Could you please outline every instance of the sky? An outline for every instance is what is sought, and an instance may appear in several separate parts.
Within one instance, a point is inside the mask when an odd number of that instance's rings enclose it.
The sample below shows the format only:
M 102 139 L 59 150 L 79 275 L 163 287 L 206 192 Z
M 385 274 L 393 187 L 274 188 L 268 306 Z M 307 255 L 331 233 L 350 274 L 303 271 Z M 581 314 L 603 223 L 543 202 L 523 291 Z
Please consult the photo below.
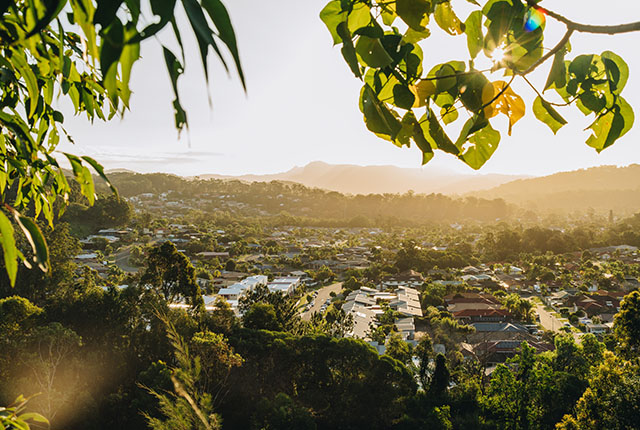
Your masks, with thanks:
M 182 14 L 177 15 L 186 40 L 186 72 L 178 84 L 190 124 L 190 131 L 178 136 L 173 120 L 171 85 L 165 70 L 158 40 L 152 39 L 143 44 L 141 51 L 143 57 L 133 68 L 131 110 L 121 119 L 90 124 L 83 116 L 75 117 L 66 106 L 65 127 L 74 138 L 75 144 L 63 143 L 58 150 L 94 157 L 108 169 L 124 168 L 142 172 L 165 172 L 188 176 L 211 173 L 228 175 L 276 173 L 314 161 L 323 161 L 334 164 L 389 165 L 411 168 L 421 168 L 421 154 L 416 148 L 399 148 L 367 131 L 357 104 L 362 82 L 354 78 L 318 15 L 328 0 L 226 0 L 235 29 L 247 84 L 246 94 L 235 74 L 228 75 L 215 58 L 210 61 L 210 105 L 197 46 Z M 612 50 L 628 62 L 630 77 L 623 95 L 635 110 L 637 119 L 633 129 L 611 147 L 598 154 L 584 143 L 589 135 L 584 129 L 592 120 L 573 107 L 560 111 L 569 123 L 554 136 L 548 127 L 535 119 L 531 107 L 535 94 L 524 84 L 515 83 L 514 89 L 527 102 L 527 115 L 515 125 L 511 138 L 507 134 L 507 119 L 499 119 L 493 126 L 501 131 L 502 139 L 496 152 L 478 173 L 540 175 L 601 165 L 626 165 L 640 162 L 640 58 L 637 54 L 640 32 L 611 36 L 575 33 L 571 40 L 572 51 L 566 58 Z M 617 24 L 640 20 L 640 2 L 625 0 L 545 0 L 544 6 L 577 22 L 596 24 Z M 445 34 L 431 21 L 432 36 L 421 43 L 425 54 L 425 69 L 445 61 L 468 58 L 465 36 L 452 37 Z M 467 174 L 475 172 L 451 155 L 436 151 L 436 157 L 422 168 L 444 170 Z M 546 47 L 552 47 L 563 35 L 564 27 L 547 19 Z M 530 76 L 539 88 L 543 86 L 550 67 L 550 60 Z M 467 1 L 452 0 L 453 8 L 464 21 L 469 11 Z M 160 35 L 159 40 L 175 46 L 167 33 Z

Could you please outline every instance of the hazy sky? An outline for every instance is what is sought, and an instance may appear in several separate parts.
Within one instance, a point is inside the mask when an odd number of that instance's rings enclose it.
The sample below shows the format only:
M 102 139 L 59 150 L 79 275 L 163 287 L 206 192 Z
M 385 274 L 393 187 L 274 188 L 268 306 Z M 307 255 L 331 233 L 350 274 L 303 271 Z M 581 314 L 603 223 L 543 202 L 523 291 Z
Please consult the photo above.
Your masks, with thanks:
M 364 165 L 391 164 L 404 167 L 420 167 L 420 152 L 416 149 L 398 148 L 367 131 L 357 105 L 361 83 L 352 75 L 318 15 L 326 0 L 226 0 L 235 27 L 248 88 L 246 96 L 237 78 L 228 76 L 216 61 L 211 60 L 213 109 L 209 108 L 203 74 L 195 39 L 187 37 L 187 73 L 178 81 L 190 123 L 190 132 L 179 139 L 173 124 L 172 93 L 157 41 L 150 41 L 142 46 L 143 59 L 134 67 L 132 109 L 124 119 L 90 125 L 83 116 L 74 118 L 67 114 L 66 127 L 76 141 L 75 145 L 63 144 L 61 150 L 93 156 L 108 168 L 127 168 L 142 172 L 162 171 L 186 175 L 209 173 L 231 174 L 279 172 L 317 160 Z M 503 135 L 499 148 L 479 173 L 542 174 L 606 164 L 624 165 L 640 162 L 640 61 L 639 54 L 640 32 L 614 36 L 574 34 L 569 59 L 576 55 L 611 50 L 622 56 L 630 66 L 630 77 L 623 95 L 635 109 L 637 119 L 633 129 L 613 146 L 598 154 L 584 143 L 589 134 L 583 130 L 591 121 L 573 107 L 560 111 L 569 122 L 556 136 L 533 116 L 531 104 L 535 96 L 527 86 L 517 85 L 514 89 L 527 101 L 527 116 L 515 125 L 512 138 L 507 136 L 505 119 L 496 122 Z M 640 2 L 627 0 L 545 0 L 544 6 L 576 21 L 598 24 L 613 24 L 640 20 Z M 447 60 L 468 58 L 465 36 L 452 37 L 444 34 L 431 22 L 432 37 L 423 42 L 427 71 L 433 65 Z M 469 173 L 474 172 L 452 156 L 436 151 L 436 157 L 423 168 L 443 168 Z M 551 48 L 561 37 L 565 28 L 548 19 L 546 46 Z M 464 20 L 468 12 L 466 0 L 452 0 L 453 7 Z M 539 85 L 543 85 L 551 64 L 545 64 L 532 77 Z M 165 33 L 159 39 L 170 41 Z

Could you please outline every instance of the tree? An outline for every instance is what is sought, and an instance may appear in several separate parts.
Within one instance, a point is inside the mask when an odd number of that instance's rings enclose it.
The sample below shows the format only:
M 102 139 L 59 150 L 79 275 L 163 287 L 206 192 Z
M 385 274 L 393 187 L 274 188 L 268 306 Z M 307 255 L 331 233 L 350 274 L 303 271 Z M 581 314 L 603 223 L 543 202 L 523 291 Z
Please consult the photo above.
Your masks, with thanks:
M 620 311 L 615 315 L 614 322 L 614 333 L 621 351 L 625 355 L 630 357 L 637 356 L 640 352 L 640 292 L 634 291 L 624 297 L 620 305 Z
M 640 30 L 640 22 L 614 26 L 600 26 L 577 23 L 537 4 L 538 0 L 489 0 L 482 6 L 476 1 L 468 1 L 474 9 L 463 22 L 453 11 L 453 1 L 409 0 L 354 0 L 350 1 L 332 0 L 319 14 L 331 34 L 334 44 L 342 44 L 341 52 L 352 73 L 364 82 L 360 95 L 359 105 L 367 128 L 378 136 L 400 147 L 415 144 L 423 153 L 423 165 L 432 159 L 436 149 L 452 154 L 474 169 L 479 169 L 494 153 L 500 140 L 500 132 L 493 128 L 490 119 L 503 113 L 509 120 L 508 134 L 525 113 L 525 101 L 510 87 L 516 78 L 525 81 L 537 95 L 532 105 L 534 115 L 555 133 L 567 122 L 555 108 L 574 104 L 585 115 L 593 114 L 595 120 L 589 127 L 592 133 L 586 143 L 598 152 L 610 146 L 630 129 L 634 121 L 633 110 L 621 95 L 629 74 L 628 67 L 622 58 L 610 51 L 591 55 L 580 55 L 570 60 L 565 60 L 573 33 L 616 34 Z M 431 66 L 423 63 L 423 49 L 419 43 L 431 36 L 427 25 L 432 18 L 444 32 L 455 37 L 465 34 L 469 53 L 468 61 L 451 61 Z M 546 16 L 566 25 L 566 33 L 551 49 L 543 47 Z M 534 86 L 527 76 L 549 60 L 553 60 L 550 73 L 542 91 Z M 470 117 L 461 126 L 460 135 L 452 140 L 444 129 L 460 117 Z M 503 70 L 506 80 L 490 81 L 487 74 Z M 490 65 L 485 69 L 477 69 L 480 53 Z M 556 91 L 556 102 L 543 92 L 548 88 Z M 403 32 L 393 25 L 399 22 Z M 428 51 L 428 43 L 422 43 Z
M 412 350 L 411 345 L 406 342 L 402 339 L 398 333 L 392 333 L 387 341 L 385 354 L 401 362 L 406 365 L 410 363 L 412 356 Z
M 202 298 L 200 290 L 195 278 L 195 269 L 188 259 L 183 253 L 179 252 L 173 243 L 168 241 L 150 250 L 146 260 L 146 267 L 139 281 L 144 285 L 148 285 L 155 289 L 163 298 L 167 302 L 171 303 L 180 297 L 186 299 L 194 308 L 202 303 Z
M 246 328 L 278 331 L 282 330 L 282 326 L 279 322 L 273 305 L 268 303 L 253 303 L 243 316 L 243 323 Z
M 63 126 L 65 116 L 55 109 L 54 93 L 73 106 L 75 115 L 85 114 L 90 122 L 96 119 L 109 120 L 130 108 L 130 79 L 134 63 L 139 59 L 141 42 L 154 36 L 169 25 L 181 51 L 178 55 L 162 45 L 167 71 L 176 97 L 173 103 L 176 129 L 181 130 L 187 127 L 187 118 L 178 94 L 178 80 L 184 71 L 185 56 L 182 50 L 182 35 L 175 18 L 177 1 L 164 2 L 133 0 L 122 2 L 112 2 L 105 0 L 70 0 L 68 7 L 66 0 L 37 0 L 25 2 L 9 0 L 0 5 L 0 73 L 0 130 L 0 184 L 0 241 L 9 278 L 14 285 L 19 261 L 36 265 L 45 271 L 49 268 L 47 244 L 33 218 L 43 217 L 53 227 L 53 220 L 69 201 L 71 186 L 54 153 L 62 135 L 72 141 Z M 209 76 L 207 64 L 211 47 L 226 69 L 227 63 L 218 44 L 224 44 L 230 53 L 243 86 L 245 82 L 239 58 L 235 35 L 228 13 L 220 0 L 181 0 L 182 5 L 198 42 L 207 81 Z M 89 165 L 116 192 L 99 163 L 87 156 L 80 157 L 64 153 L 65 158 L 71 164 L 73 176 L 91 206 L 95 201 L 95 188 Z M 15 245 L 14 228 L 9 215 L 28 240 L 34 259 L 26 259 Z M 33 217 L 26 216 L 28 210 Z

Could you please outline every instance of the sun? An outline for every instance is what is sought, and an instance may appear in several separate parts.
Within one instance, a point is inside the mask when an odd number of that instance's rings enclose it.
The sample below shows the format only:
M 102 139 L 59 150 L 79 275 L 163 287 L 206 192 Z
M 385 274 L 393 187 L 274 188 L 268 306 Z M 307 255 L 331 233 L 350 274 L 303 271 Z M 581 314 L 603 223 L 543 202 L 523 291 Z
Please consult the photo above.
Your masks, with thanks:
M 505 50 L 501 47 L 496 47 L 491 54 L 491 59 L 495 64 L 499 63 L 503 61 L 505 57 Z

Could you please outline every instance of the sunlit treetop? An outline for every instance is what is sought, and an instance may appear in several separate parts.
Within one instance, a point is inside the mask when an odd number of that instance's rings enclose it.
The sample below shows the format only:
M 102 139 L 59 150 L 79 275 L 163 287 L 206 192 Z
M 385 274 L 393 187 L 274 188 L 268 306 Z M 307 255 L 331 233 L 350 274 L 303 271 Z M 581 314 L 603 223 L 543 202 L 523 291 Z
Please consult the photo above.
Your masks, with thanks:
M 613 26 L 580 24 L 541 6 L 534 0 L 490 0 L 481 4 L 475 0 L 465 0 L 473 9 L 463 21 L 453 10 L 457 2 L 448 0 L 335 0 L 328 3 L 319 15 L 330 31 L 334 44 L 342 45 L 341 52 L 352 73 L 363 82 L 359 103 L 367 129 L 400 147 L 415 144 L 423 153 L 423 165 L 433 158 L 435 149 L 452 154 L 474 169 L 479 169 L 497 149 L 502 134 L 492 126 L 492 119 L 503 114 L 509 119 L 507 133 L 511 135 L 514 125 L 526 114 L 525 100 L 513 91 L 512 84 L 518 78 L 527 83 L 536 96 L 532 104 L 534 116 L 548 126 L 554 134 L 567 123 L 557 108 L 575 106 L 585 115 L 591 115 L 593 121 L 588 127 L 591 133 L 586 143 L 600 153 L 629 131 L 634 121 L 634 111 L 621 95 L 629 74 L 628 66 L 621 57 L 608 50 L 599 54 L 582 54 L 569 59 L 570 39 L 576 32 L 615 34 L 640 30 L 640 22 Z M 449 36 L 466 38 L 469 57 L 438 64 L 425 64 L 423 50 L 429 49 L 432 21 Z M 564 36 L 549 47 L 544 44 L 545 24 L 548 19 L 556 20 L 567 26 Z M 547 61 L 552 65 L 544 88 L 536 88 L 526 76 Z M 479 56 L 487 57 L 491 66 L 479 69 Z M 490 80 L 497 73 L 503 73 L 502 79 Z

